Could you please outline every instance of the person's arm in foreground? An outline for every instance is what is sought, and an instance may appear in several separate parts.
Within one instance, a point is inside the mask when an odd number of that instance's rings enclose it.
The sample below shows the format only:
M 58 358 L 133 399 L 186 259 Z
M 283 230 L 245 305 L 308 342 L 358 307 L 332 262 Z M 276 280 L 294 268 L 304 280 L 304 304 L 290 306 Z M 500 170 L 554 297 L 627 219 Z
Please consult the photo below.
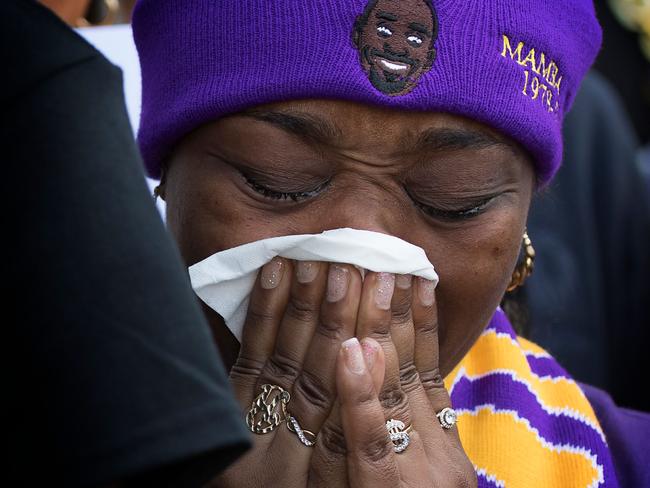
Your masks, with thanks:
M 7 243 L 9 303 L 10 352 L 16 354 L 10 376 L 9 405 L 11 423 L 16 434 L 7 440 L 12 449 L 10 475 L 18 480 L 10 486 L 96 486 L 147 475 L 136 479 L 145 484 L 153 474 L 162 485 L 197 486 L 214 475 L 247 448 L 248 438 L 207 327 L 188 282 L 185 271 L 149 196 L 124 105 L 120 73 L 49 11 L 34 2 L 11 0 L 0 5 L 1 39 L 9 53 L 5 60 L 8 71 L 0 98 L 5 172 L 3 192 L 11 201 Z

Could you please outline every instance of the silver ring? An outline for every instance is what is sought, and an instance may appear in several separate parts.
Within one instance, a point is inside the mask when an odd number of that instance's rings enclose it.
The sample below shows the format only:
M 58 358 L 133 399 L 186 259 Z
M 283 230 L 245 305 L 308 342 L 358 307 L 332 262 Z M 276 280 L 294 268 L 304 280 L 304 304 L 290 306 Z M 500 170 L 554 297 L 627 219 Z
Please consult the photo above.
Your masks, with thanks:
M 390 439 L 394 446 L 395 453 L 400 453 L 406 450 L 406 449 L 410 443 L 410 438 L 409 433 L 411 429 L 410 426 L 405 428 L 405 425 L 402 421 L 391 419 L 386 422 L 386 427 L 388 431 Z
M 316 434 L 308 430 L 305 430 L 301 428 L 296 418 L 289 414 L 287 417 L 287 427 L 290 431 L 295 433 L 303 444 L 308 447 L 313 447 L 316 442 Z
M 450 407 L 446 407 L 438 413 L 436 415 L 438 418 L 442 427 L 445 429 L 451 429 L 456 423 L 458 418 L 456 411 Z

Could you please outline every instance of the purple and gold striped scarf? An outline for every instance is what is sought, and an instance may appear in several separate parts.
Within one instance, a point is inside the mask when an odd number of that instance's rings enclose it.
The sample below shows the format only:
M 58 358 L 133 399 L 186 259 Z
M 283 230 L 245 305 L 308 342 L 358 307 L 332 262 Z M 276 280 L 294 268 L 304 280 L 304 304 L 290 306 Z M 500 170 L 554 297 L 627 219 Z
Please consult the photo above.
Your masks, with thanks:
M 486 329 L 465 357 L 445 380 L 453 406 L 458 414 L 458 427 L 464 449 L 475 466 L 480 487 L 618 487 L 611 456 L 604 434 L 592 408 L 579 386 L 557 362 L 542 348 L 516 335 L 504 312 L 499 309 Z

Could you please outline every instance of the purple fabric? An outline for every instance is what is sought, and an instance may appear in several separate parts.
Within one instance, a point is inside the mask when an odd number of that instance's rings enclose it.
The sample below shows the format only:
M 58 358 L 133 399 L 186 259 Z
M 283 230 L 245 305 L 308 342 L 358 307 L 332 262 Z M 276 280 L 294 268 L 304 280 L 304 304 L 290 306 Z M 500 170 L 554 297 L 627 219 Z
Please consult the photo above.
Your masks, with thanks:
M 500 485 L 496 483 L 496 482 L 489 479 L 484 475 L 480 473 L 477 473 L 477 487 L 480 488 L 500 488 Z
M 544 410 L 535 395 L 522 383 L 513 380 L 511 376 L 506 374 L 493 374 L 473 381 L 463 378 L 455 384 L 451 397 L 452 404 L 456 410 L 472 410 L 478 405 L 493 405 L 495 409 L 502 411 L 515 411 L 520 418 L 528 420 L 532 428 L 537 430 L 539 436 L 546 441 L 555 445 L 569 445 L 590 451 L 597 457 L 598 463 L 604 466 L 605 486 L 616 486 L 616 480 L 612 477 L 615 473 L 607 444 L 603 440 L 595 430 L 582 421 L 563 414 L 552 414 Z
M 508 335 L 512 340 L 517 340 L 517 336 L 504 311 L 500 308 L 498 308 L 485 330 L 494 330 L 500 335 Z
M 528 355 L 526 358 L 532 372 L 540 378 L 549 377 L 553 378 L 568 377 L 569 376 L 565 369 L 560 366 L 552 357 L 537 357 Z
M 405 110 L 448 112 L 481 121 L 519 142 L 534 158 L 540 183 L 546 183 L 558 169 L 562 154 L 561 122 L 570 107 L 582 77 L 592 63 L 600 45 L 601 35 L 591 0 L 329 0 L 183 0 L 139 0 L 134 13 L 133 28 L 142 68 L 143 92 L 139 141 L 150 176 L 159 177 L 160 165 L 180 138 L 200 125 L 230 113 L 268 102 L 309 98 L 342 99 Z M 400 13 L 395 21 L 378 19 L 377 13 Z M 413 31 L 411 19 L 424 24 L 426 35 Z M 365 12 L 369 19 L 355 32 L 355 20 Z M 394 74 L 409 65 L 408 74 Z
M 614 462 L 616 474 L 621 487 L 650 487 L 650 414 L 617 407 L 608 394 L 592 386 L 581 384 L 580 386 L 592 405 L 606 436 Z
M 475 377 L 462 374 L 455 378 L 450 391 L 451 403 L 458 412 L 474 412 L 478 409 L 489 409 L 495 412 L 503 412 L 514 413 L 520 419 L 528 423 L 540 441 L 556 446 L 568 446 L 585 451 L 594 456 L 597 463 L 602 466 L 603 482 L 598 485 L 612 488 L 625 485 L 619 484 L 612 454 L 608 445 L 608 438 L 601 433 L 600 428 L 570 411 L 556 410 L 545 407 L 536 394 L 533 386 L 527 384 L 526 380 L 519 377 L 515 371 L 507 371 L 507 361 L 503 362 L 504 371 L 496 360 L 492 370 Z M 498 309 L 487 327 L 487 331 L 494 331 L 501 337 L 507 337 L 514 341 L 518 340 L 514 330 L 503 310 Z M 522 348 L 519 352 L 535 365 L 535 367 L 554 376 L 569 377 L 565 370 L 551 358 L 537 358 L 529 354 L 525 354 Z M 490 480 L 479 472 L 479 486 L 492 486 Z

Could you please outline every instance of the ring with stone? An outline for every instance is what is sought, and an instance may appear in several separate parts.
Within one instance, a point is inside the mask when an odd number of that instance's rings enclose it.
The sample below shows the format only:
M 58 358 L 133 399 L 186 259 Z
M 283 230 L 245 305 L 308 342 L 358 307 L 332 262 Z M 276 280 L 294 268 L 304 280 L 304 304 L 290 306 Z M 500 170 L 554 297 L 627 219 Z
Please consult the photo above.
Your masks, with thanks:
M 295 417 L 289 414 L 287 417 L 287 427 L 290 431 L 295 433 L 303 444 L 308 447 L 313 447 L 316 442 L 316 434 L 308 430 L 302 429 Z
M 391 442 L 392 441 L 395 453 L 401 453 L 406 450 L 410 442 L 410 438 L 409 434 L 411 427 L 406 427 L 402 421 L 391 419 L 386 422 L 386 427 L 388 431 Z
M 290 399 L 290 393 L 279 386 L 275 385 L 266 384 L 262 386 L 262 392 L 254 399 L 246 417 L 246 424 L 253 433 L 258 434 L 266 434 L 271 432 L 287 419 L 287 413 L 286 406 Z
M 458 418 L 456 411 L 450 407 L 446 407 L 438 413 L 436 415 L 438 418 L 442 427 L 445 429 L 451 429 L 456 423 Z

